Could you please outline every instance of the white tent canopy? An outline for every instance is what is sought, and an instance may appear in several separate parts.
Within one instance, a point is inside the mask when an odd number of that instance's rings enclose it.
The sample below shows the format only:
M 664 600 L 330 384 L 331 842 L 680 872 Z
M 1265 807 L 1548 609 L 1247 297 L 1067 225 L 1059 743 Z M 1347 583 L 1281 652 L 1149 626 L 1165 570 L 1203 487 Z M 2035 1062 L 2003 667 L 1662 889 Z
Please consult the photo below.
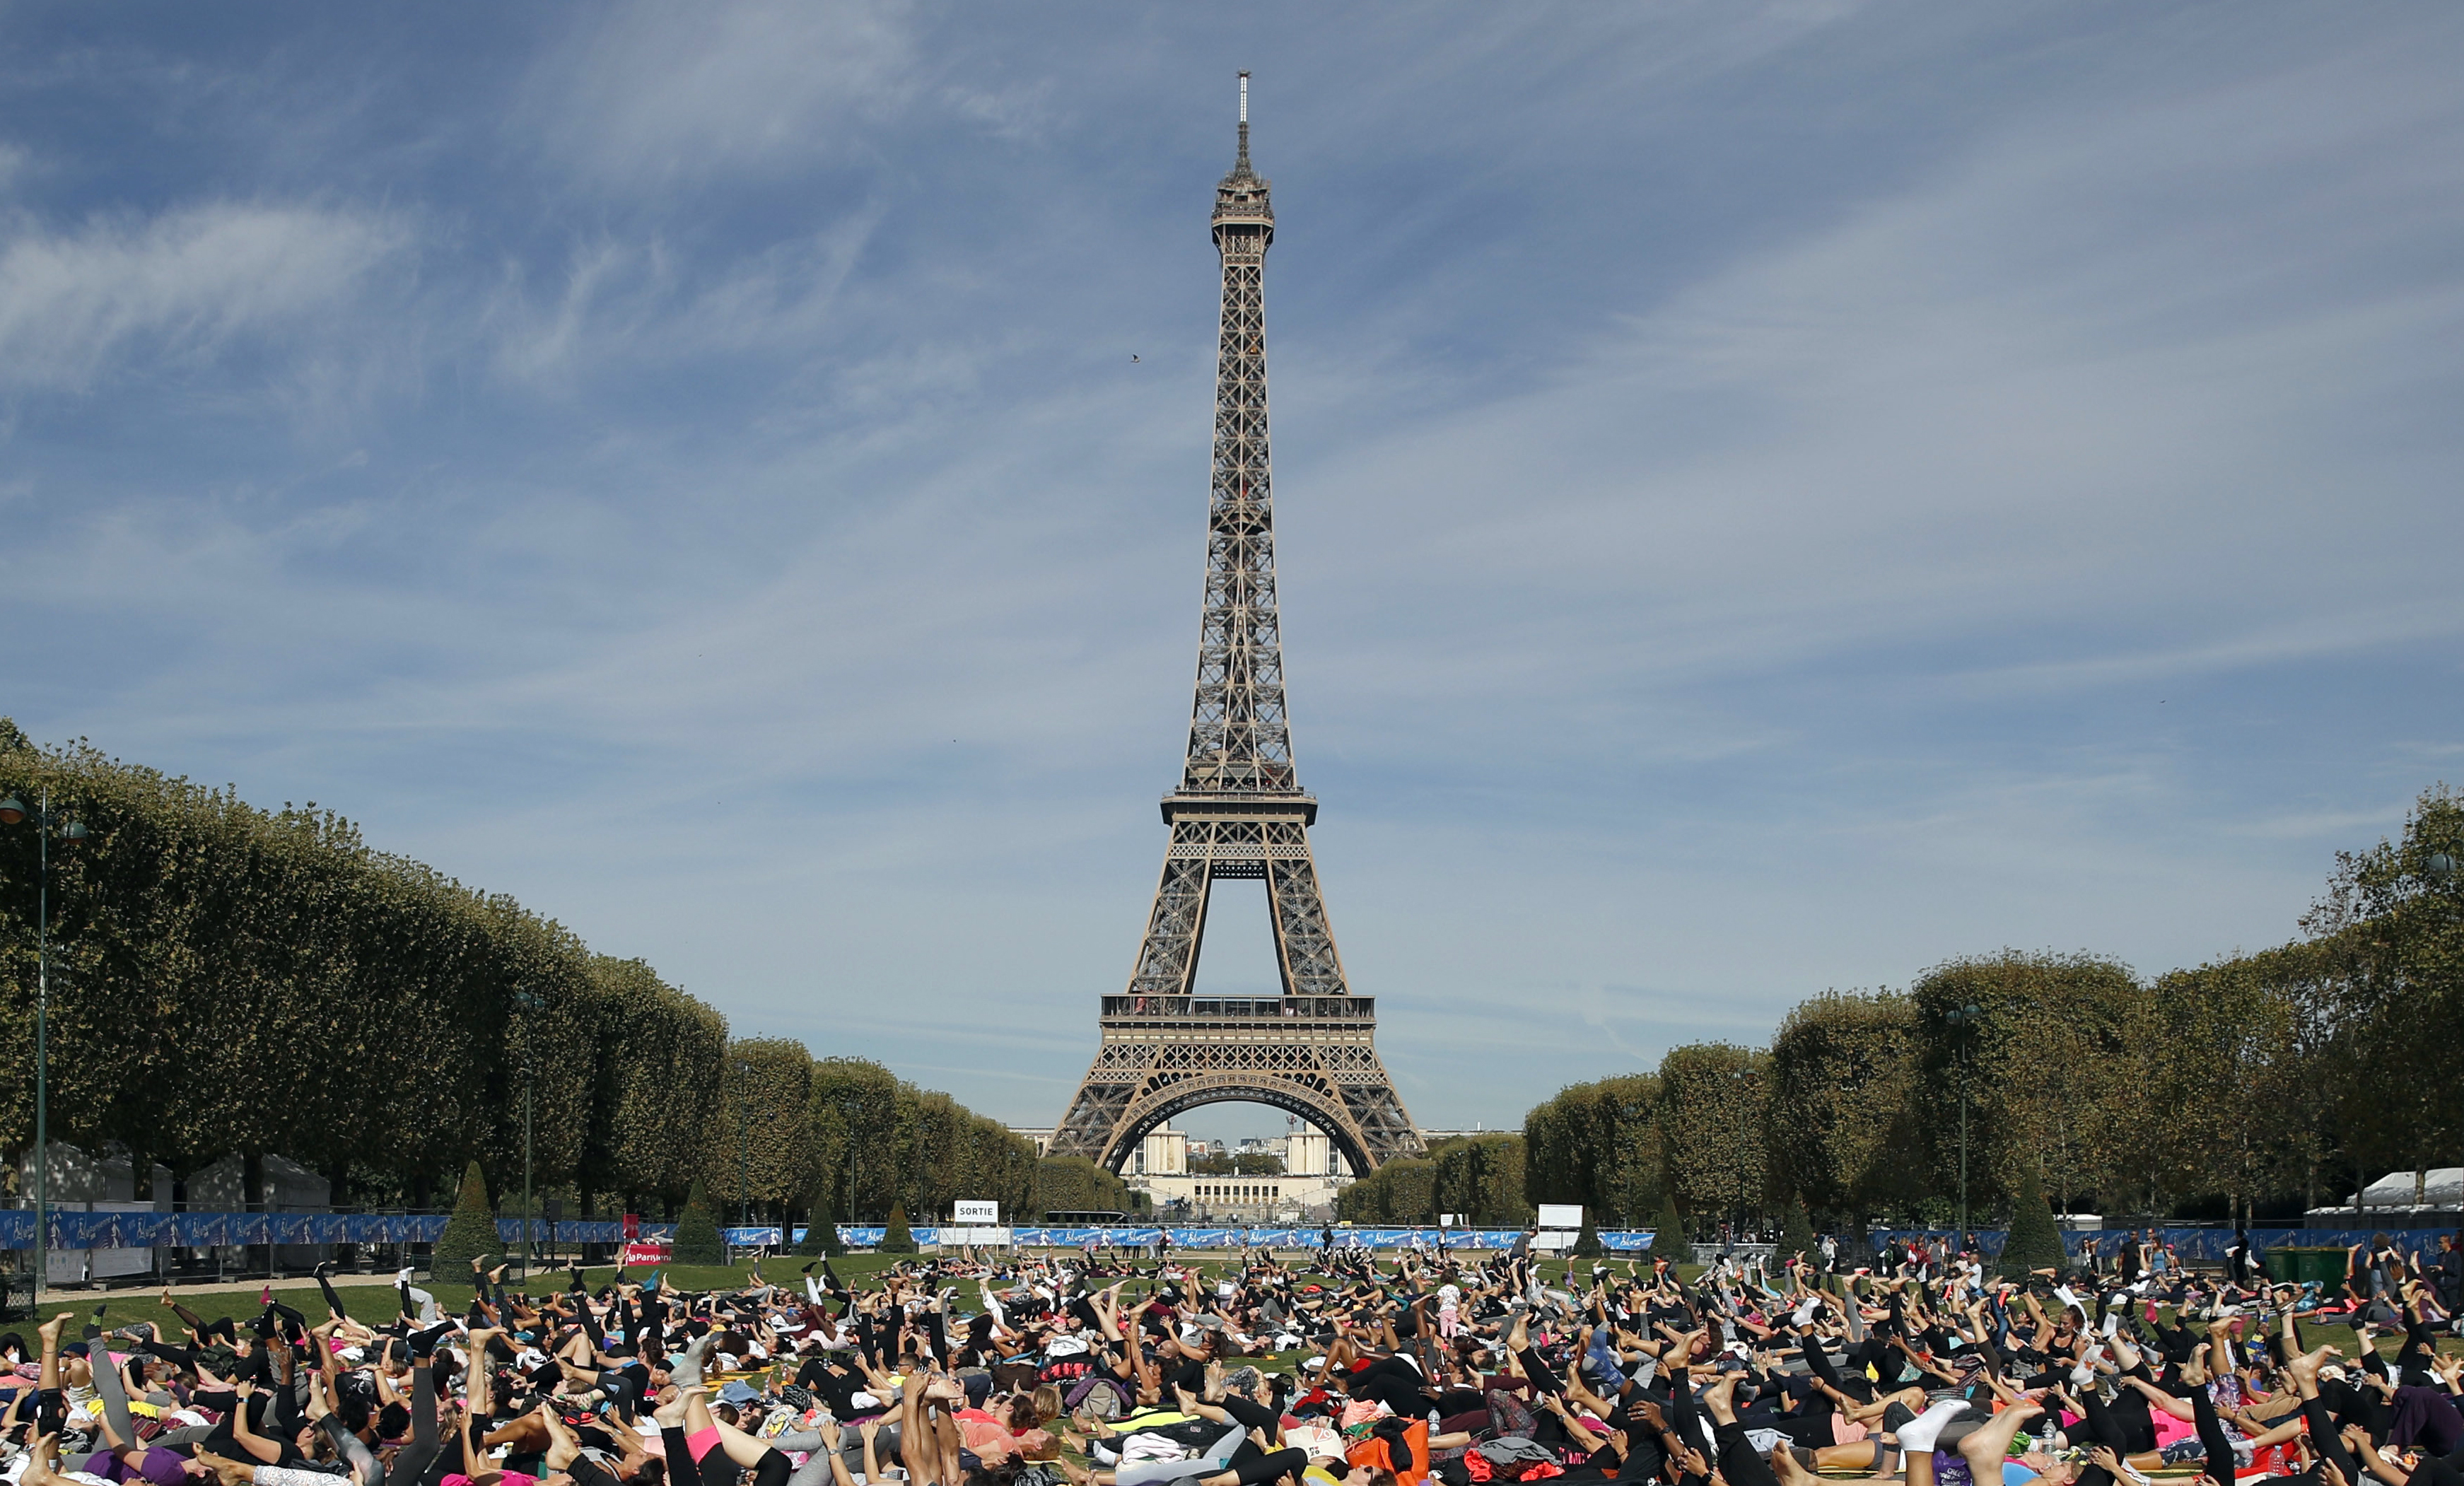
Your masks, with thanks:
M 2309 1213 L 2318 1215 L 2351 1213 L 2357 1205 L 2364 1209 L 2390 1209 L 2415 1211 L 2434 1209 L 2464 1210 L 2464 1167 L 2430 1168 L 2419 1200 L 2415 1195 L 2416 1173 L 2411 1170 L 2393 1171 L 2373 1182 L 2355 1198 L 2334 1206 L 2312 1209 Z

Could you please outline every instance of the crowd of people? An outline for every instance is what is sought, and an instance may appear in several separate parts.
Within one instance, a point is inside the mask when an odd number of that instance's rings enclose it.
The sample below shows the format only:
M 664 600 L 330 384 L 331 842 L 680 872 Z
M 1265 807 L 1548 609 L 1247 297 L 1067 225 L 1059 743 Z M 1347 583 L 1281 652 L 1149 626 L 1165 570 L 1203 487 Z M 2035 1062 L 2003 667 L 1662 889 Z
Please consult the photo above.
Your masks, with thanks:
M 13 1486 L 1447 1486 L 1550 1480 L 1695 1486 L 1814 1486 L 1823 1480 L 1915 1486 L 2139 1486 L 2166 1475 L 2227 1486 L 2277 1477 L 2303 1486 L 2464 1486 L 2464 1360 L 2438 1351 L 2455 1306 L 2409 1271 L 2364 1305 L 2241 1274 L 2117 1265 L 1995 1278 L 1973 1252 L 1893 1249 L 1853 1267 L 1836 1248 L 1777 1262 L 1724 1257 L 1691 1278 L 1664 1260 L 1544 1264 L 1524 1248 L 1494 1255 L 1380 1254 L 1331 1245 L 1302 1260 L 1260 1251 L 1204 1264 L 1152 1255 L 904 1259 L 860 1280 L 818 1260 L 793 1282 L 693 1294 L 662 1273 L 507 1289 L 504 1267 L 475 1267 L 469 1309 L 451 1316 L 405 1271 L 388 1316 L 353 1316 L 320 1270 L 321 1322 L 267 1297 L 253 1320 L 207 1322 L 164 1296 L 164 1319 L 109 1332 L 66 1313 L 0 1342 L 7 1480 Z M 2303 1335 L 2330 1313 L 2359 1327 L 2350 1354 Z

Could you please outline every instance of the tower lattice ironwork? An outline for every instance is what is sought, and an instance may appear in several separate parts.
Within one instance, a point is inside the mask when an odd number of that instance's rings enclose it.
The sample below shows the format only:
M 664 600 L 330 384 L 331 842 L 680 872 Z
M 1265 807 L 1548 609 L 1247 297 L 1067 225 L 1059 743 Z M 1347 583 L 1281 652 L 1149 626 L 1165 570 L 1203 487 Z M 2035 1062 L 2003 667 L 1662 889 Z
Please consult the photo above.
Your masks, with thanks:
M 1265 1103 L 1296 1114 L 1325 1131 L 1357 1172 L 1424 1148 L 1375 1048 L 1375 1000 L 1351 994 L 1319 887 L 1308 834 L 1318 805 L 1296 782 L 1284 689 L 1275 584 L 1263 285 L 1263 260 L 1275 231 L 1268 186 L 1248 159 L 1247 74 L 1243 73 L 1237 163 L 1219 185 L 1211 224 L 1222 269 L 1219 367 L 1202 622 L 1189 744 L 1180 786 L 1161 801 L 1170 839 L 1147 928 L 1123 994 L 1103 997 L 1100 1050 L 1047 1147 L 1051 1153 L 1084 1155 L 1119 1170 L 1146 1133 L 1182 1109 L 1232 1100 Z M 1221 879 L 1265 881 L 1283 987 L 1279 996 L 1205 998 L 1193 994 L 1211 886 Z

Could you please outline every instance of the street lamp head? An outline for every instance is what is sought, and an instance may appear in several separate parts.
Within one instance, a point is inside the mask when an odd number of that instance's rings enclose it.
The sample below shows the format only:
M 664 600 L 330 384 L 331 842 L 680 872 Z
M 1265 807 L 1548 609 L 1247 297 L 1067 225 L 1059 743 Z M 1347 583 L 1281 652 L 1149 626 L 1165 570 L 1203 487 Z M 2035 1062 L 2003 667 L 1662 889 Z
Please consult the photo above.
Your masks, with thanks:
M 2428 875 L 2442 885 L 2449 883 L 2456 875 L 2457 863 L 2453 855 L 2446 852 L 2434 852 L 2428 858 L 2425 866 Z M 8 819 L 4 808 L 0 808 L 0 819 Z
M 14 825 L 22 822 L 27 817 L 28 811 L 22 800 L 12 795 L 0 799 L 0 823 Z
M 72 843 L 85 841 L 88 836 L 87 827 L 80 821 L 71 819 L 64 824 L 59 833 L 62 840 Z

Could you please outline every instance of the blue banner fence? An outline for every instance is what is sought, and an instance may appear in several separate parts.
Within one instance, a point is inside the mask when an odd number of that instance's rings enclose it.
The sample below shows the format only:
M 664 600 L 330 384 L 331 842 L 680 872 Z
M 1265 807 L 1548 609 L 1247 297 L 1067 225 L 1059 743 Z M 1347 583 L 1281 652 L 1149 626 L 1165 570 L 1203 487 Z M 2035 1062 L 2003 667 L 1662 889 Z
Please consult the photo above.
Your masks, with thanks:
M 448 1225 L 448 1214 L 95 1212 L 54 1210 L 50 1214 L 50 1248 L 68 1250 L 256 1245 L 433 1245 Z M 1426 1248 L 1504 1249 L 1515 1242 L 1522 1230 L 1379 1227 L 1334 1230 L 1336 1244 L 1381 1250 L 1410 1249 L 1417 1237 Z M 1174 1249 L 1315 1249 L 1322 1230 L 1315 1227 L 1175 1227 L 1168 1230 Z M 1167 1230 L 1150 1224 L 1108 1227 L 1015 1227 L 1012 1240 L 1019 1247 L 1081 1248 L 1091 1235 L 1100 1246 L 1147 1247 Z M 2221 1263 L 2234 1235 L 2228 1229 L 2162 1227 L 2154 1231 L 2186 1260 Z M 2255 1247 L 2343 1247 L 2371 1239 L 2374 1230 L 2252 1230 Z M 619 1220 L 561 1220 L 553 1227 L 559 1244 L 615 1244 L 625 1240 Z M 0 1251 L 32 1249 L 35 1215 L 28 1209 L 0 1209 Z M 781 1231 L 774 1226 L 724 1228 L 722 1237 L 733 1248 L 778 1246 Z M 1653 1235 L 1645 1231 L 1601 1231 L 1603 1250 L 1627 1256 L 1648 1253 Z M 2388 1236 L 2403 1250 L 2435 1251 L 2437 1237 L 2455 1229 L 2388 1231 Z M 2063 1231 L 2064 1250 L 2076 1258 L 2089 1242 L 2102 1244 L 2135 1230 Z M 1891 1239 L 1941 1241 L 1953 1237 L 1948 1230 L 1881 1230 L 1868 1235 L 1877 1253 Z M 875 1247 L 886 1234 L 882 1226 L 840 1225 L 841 1240 L 852 1247 Z M 2001 1230 L 1976 1230 L 1979 1245 L 1989 1257 L 1998 1257 L 2008 1235 Z M 637 1231 L 638 1241 L 657 1243 L 672 1235 L 672 1224 L 644 1224 Z M 499 1239 L 517 1243 L 522 1220 L 498 1218 Z M 935 1245 L 938 1230 L 928 1226 L 911 1230 L 918 1245 Z M 544 1240 L 550 1225 L 534 1219 L 533 1235 Z M 802 1241 L 803 1229 L 792 1229 L 787 1243 Z
M 449 1214 L 397 1214 L 51 1211 L 48 1246 L 64 1250 L 285 1244 L 431 1245 L 442 1236 Z M 1319 1228 L 1177 1227 L 1170 1230 L 1172 1247 L 1182 1249 L 1258 1247 L 1294 1249 L 1318 1247 Z M 1011 1230 L 1014 1243 L 1023 1247 L 1081 1248 L 1089 1236 L 1105 1246 L 1150 1246 L 1164 1230 L 1149 1224 L 1099 1228 L 1018 1227 Z M 1409 1248 L 1416 1235 L 1434 1249 L 1442 1235 L 1434 1228 L 1336 1229 L 1336 1243 L 1381 1249 Z M 553 1234 L 560 1244 L 613 1244 L 625 1241 L 616 1219 L 557 1222 Z M 33 1247 L 34 1213 L 28 1209 L 0 1209 L 0 1250 L 25 1250 Z M 1449 1247 L 1495 1249 L 1512 1245 L 1521 1230 L 1454 1230 L 1441 1236 Z M 780 1244 L 781 1229 L 775 1226 L 723 1228 L 722 1239 L 734 1248 Z M 880 1225 L 840 1225 L 842 1241 L 858 1248 L 878 1245 L 887 1231 Z M 1622 1252 L 1645 1252 L 1651 1240 L 1648 1233 L 1602 1233 L 1603 1246 Z M 637 1231 L 638 1242 L 658 1243 L 671 1237 L 674 1224 L 643 1224 Z M 497 1219 L 500 1240 L 519 1241 L 521 1219 Z M 935 1245 L 938 1230 L 925 1225 L 911 1230 L 918 1245 Z M 544 1220 L 533 1220 L 533 1235 L 543 1240 L 550 1231 Z M 805 1230 L 797 1227 L 787 1241 L 800 1242 Z
M 449 1214 L 407 1214 L 108 1212 L 52 1210 L 49 1214 L 49 1247 L 63 1250 L 120 1249 L 169 1247 L 199 1248 L 231 1245 L 433 1244 L 445 1233 Z M 622 1223 L 616 1220 L 561 1221 L 553 1227 L 559 1243 L 612 1244 L 622 1241 Z M 0 1251 L 32 1249 L 35 1213 L 27 1209 L 0 1209 Z M 499 1219 L 496 1224 L 501 1240 L 518 1242 L 522 1229 L 521 1219 Z M 640 1232 L 646 1241 L 658 1241 L 672 1232 L 673 1225 L 645 1225 Z M 545 1220 L 533 1220 L 533 1235 L 544 1240 L 550 1230 Z
M 1169 1232 L 1172 1248 L 1209 1250 L 1258 1247 L 1288 1250 L 1319 1248 L 1321 1228 L 1177 1227 L 1166 1230 L 1151 1225 L 1122 1225 L 1107 1227 L 1012 1227 L 1012 1243 L 1019 1247 L 1081 1248 L 1091 1235 L 1101 1247 L 1147 1247 L 1161 1234 Z M 1431 1250 L 1442 1240 L 1450 1249 L 1501 1249 L 1508 1247 L 1526 1231 L 1517 1229 L 1441 1230 L 1434 1228 L 1355 1228 L 1335 1230 L 1335 1245 L 1386 1249 L 1409 1249 L 1416 1235 Z M 780 1229 L 773 1227 L 722 1230 L 727 1242 L 738 1248 L 779 1244 Z M 1604 1249 L 1639 1254 L 1648 1250 L 1652 1235 L 1646 1232 L 1603 1232 L 1599 1234 Z M 857 1248 L 877 1245 L 887 1232 L 883 1226 L 840 1225 L 843 1241 Z M 917 1245 L 936 1245 L 938 1230 L 929 1226 L 910 1230 Z M 791 1242 L 801 1242 L 804 1230 L 796 1229 Z
M 2435 1255 L 2438 1237 L 2460 1231 L 2454 1227 L 2436 1229 L 2374 1230 L 2370 1229 L 2253 1229 L 2247 1236 L 2260 1255 L 2279 1247 L 2309 1248 L 2348 1248 L 2384 1233 L 2401 1252 Z M 2160 1241 L 2169 1244 L 2182 1259 L 2203 1263 L 2223 1263 L 2235 1235 L 2231 1228 L 2157 1227 L 2153 1231 Z M 2062 1231 L 2060 1236 L 2066 1255 L 2076 1260 L 2090 1242 L 2103 1248 L 2127 1235 L 2147 1233 L 2146 1229 Z M 1950 1230 L 1878 1230 L 1869 1235 L 1876 1253 L 1895 1237 L 1903 1242 L 1920 1238 L 1937 1244 L 1956 1237 Z M 2007 1230 L 1973 1230 L 1980 1249 L 1988 1257 L 1999 1257 L 2007 1240 Z

